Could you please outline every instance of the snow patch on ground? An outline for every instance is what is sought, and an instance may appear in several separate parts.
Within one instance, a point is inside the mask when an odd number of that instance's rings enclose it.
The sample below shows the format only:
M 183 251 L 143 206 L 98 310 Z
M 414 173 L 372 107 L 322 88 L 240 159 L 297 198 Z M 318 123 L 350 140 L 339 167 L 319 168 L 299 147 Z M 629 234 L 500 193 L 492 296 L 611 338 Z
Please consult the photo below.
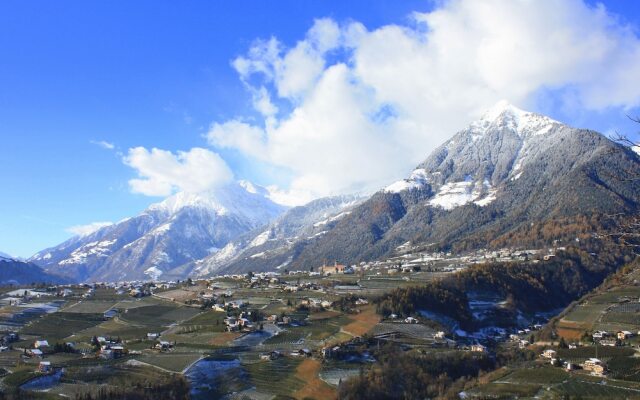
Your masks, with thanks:
M 308 237 L 308 239 L 313 239 L 322 235 L 326 234 L 329 231 L 322 231 L 320 232 L 319 232 L 313 235 Z
M 171 263 L 173 260 L 167 253 L 163 251 L 159 251 L 152 259 L 152 263 L 157 264 L 155 265 L 166 263 Z
M 170 230 L 172 225 L 170 221 L 169 223 L 166 223 L 154 229 L 151 233 L 152 234 L 158 236 L 163 234 L 169 231 Z
M 424 186 L 428 181 L 427 173 L 425 169 L 415 169 L 411 174 L 409 178 L 405 179 L 395 182 L 383 189 L 384 192 L 393 193 L 399 193 L 408 190 L 419 188 Z
M 163 273 L 163 271 L 158 268 L 154 266 L 147 269 L 143 272 L 147 275 L 152 279 L 155 280 L 159 279 L 159 278 Z
M 497 189 L 492 187 L 488 180 L 481 182 L 475 182 L 467 178 L 464 182 L 452 182 L 444 184 L 438 191 L 434 197 L 429 200 L 429 204 L 434 207 L 439 207 L 447 210 L 451 210 L 457 207 L 473 202 L 480 206 L 486 206 L 495 200 Z
M 515 174 L 511 179 L 511 181 L 513 181 L 517 180 L 521 177 L 522 173 L 523 172 L 519 172 Z
M 345 211 L 334 216 L 315 223 L 312 225 L 315 227 L 319 227 L 327 224 L 327 223 L 336 221 L 351 213 L 351 211 Z
M 493 202 L 496 198 L 497 189 L 493 188 L 488 189 L 488 193 L 485 197 L 478 200 L 474 201 L 474 204 L 479 205 L 477 206 L 483 207 L 488 205 Z
M 60 262 L 61 265 L 68 264 L 79 264 L 83 263 L 90 257 L 107 257 L 111 251 L 110 246 L 117 242 L 117 238 L 112 240 L 98 241 L 88 243 L 80 247 L 72 252 L 70 257 Z
M 259 246 L 267 242 L 270 236 L 270 230 L 267 230 L 256 236 L 250 243 L 248 247 L 250 248 L 253 247 Z
M 285 267 L 289 264 L 290 264 L 293 258 L 291 255 L 287 260 L 275 268 L 277 270 L 279 270 Z

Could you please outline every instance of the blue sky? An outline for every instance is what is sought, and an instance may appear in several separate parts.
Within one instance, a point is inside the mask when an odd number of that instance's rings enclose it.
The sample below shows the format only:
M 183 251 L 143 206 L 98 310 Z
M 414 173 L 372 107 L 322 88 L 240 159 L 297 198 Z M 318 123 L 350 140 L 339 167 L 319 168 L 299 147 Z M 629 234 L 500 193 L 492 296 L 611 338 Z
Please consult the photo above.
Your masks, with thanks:
M 388 77 L 376 72 L 395 67 L 385 61 L 406 56 L 401 45 L 416 46 L 416 57 L 436 59 L 439 53 L 424 42 L 453 39 L 438 48 L 456 48 L 451 25 L 483 31 L 488 28 L 467 19 L 485 11 L 439 1 L 319 1 L 167 2 L 8 1 L 0 3 L 0 171 L 0 251 L 24 257 L 71 237 L 70 227 L 102 221 L 116 221 L 135 214 L 165 196 L 149 180 L 148 171 L 159 161 L 151 155 L 141 160 L 129 149 L 161 149 L 184 163 L 193 148 L 202 148 L 221 158 L 236 179 L 248 179 L 263 185 L 273 185 L 280 199 L 305 199 L 341 192 L 369 190 L 406 173 L 435 146 L 495 101 L 506 97 L 520 106 L 545 113 L 565 122 L 606 132 L 636 130 L 624 115 L 638 113 L 638 93 L 624 91 L 624 76 L 639 58 L 617 56 L 626 48 L 630 54 L 636 50 L 640 13 L 635 2 L 604 2 L 605 18 L 595 10 L 595 4 L 568 0 L 556 23 L 569 24 L 578 36 L 584 27 L 570 17 L 585 12 L 586 22 L 621 44 L 602 51 L 620 78 L 605 85 L 598 83 L 608 61 L 594 61 L 584 53 L 568 54 L 555 47 L 550 54 L 538 53 L 537 58 L 576 57 L 559 66 L 546 63 L 533 73 L 510 60 L 521 75 L 514 75 L 514 81 L 503 81 L 491 76 L 492 66 L 480 81 L 471 70 L 454 72 L 448 90 L 462 94 L 441 101 L 423 99 L 430 120 L 420 120 L 407 100 L 413 93 L 392 90 L 407 83 L 394 81 L 394 76 L 407 77 L 406 70 L 391 71 Z M 286 153 L 281 142 L 314 122 L 328 125 L 313 134 L 328 149 L 309 165 L 305 145 L 313 140 L 304 136 L 288 141 L 301 155 Z M 350 176 L 333 172 L 346 169 L 343 164 L 327 161 L 336 147 L 350 147 L 356 167 Z M 359 125 L 331 112 L 332 104 L 347 98 L 341 108 L 377 118 Z M 472 101 L 460 101 L 474 94 L 463 94 L 468 77 L 482 94 Z M 367 158 L 404 159 L 400 162 L 379 163 L 381 170 L 370 169 Z M 129 180 L 145 179 L 147 189 L 134 189 Z M 414 142 L 415 155 L 397 143 Z M 516 89 L 514 83 L 528 80 L 536 84 Z M 179 183 L 168 180 L 172 191 L 186 189 Z M 520 23 L 534 27 L 540 23 L 533 17 Z M 455 112 L 438 119 L 447 104 Z M 425 77 L 419 68 L 413 68 L 417 82 Z M 436 72 L 447 68 L 424 61 Z M 267 101 L 269 111 L 257 106 L 258 100 Z M 553 3 L 538 6 L 553 13 Z M 523 38 L 544 30 L 531 28 Z M 399 157 L 391 148 L 401 149 L 407 157 Z M 350 158 L 351 153 L 337 153 L 336 158 Z M 435 87 L 435 82 L 424 80 L 425 88 Z M 233 61 L 244 60 L 245 70 Z M 505 12 L 525 12 L 513 7 Z M 379 177 L 370 180 L 365 171 Z M 247 141 L 237 140 L 247 132 Z

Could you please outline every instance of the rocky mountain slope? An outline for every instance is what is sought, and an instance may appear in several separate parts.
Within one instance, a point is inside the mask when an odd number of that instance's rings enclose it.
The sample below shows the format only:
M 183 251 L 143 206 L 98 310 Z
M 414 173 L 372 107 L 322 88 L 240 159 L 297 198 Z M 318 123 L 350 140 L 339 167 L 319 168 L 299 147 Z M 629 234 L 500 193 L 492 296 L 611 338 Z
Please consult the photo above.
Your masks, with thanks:
M 348 196 L 339 196 L 317 199 L 303 206 L 295 207 L 289 210 L 272 223 L 243 235 L 228 244 L 218 252 L 212 254 L 205 258 L 181 267 L 173 271 L 174 276 L 184 276 L 188 274 L 195 276 L 206 276 L 214 274 L 224 274 L 251 271 L 255 272 L 286 269 L 289 264 L 305 246 L 324 235 L 343 218 L 350 214 L 352 209 L 366 198 L 353 195 Z
M 238 182 L 205 194 L 178 193 L 159 203 L 153 205 L 139 215 L 100 229 L 88 235 L 75 237 L 55 247 L 41 251 L 28 260 L 50 271 L 81 281 L 109 281 L 159 278 L 166 272 L 186 263 L 203 258 L 225 246 L 232 240 L 251 230 L 264 225 L 284 212 L 284 207 L 271 202 L 266 196 L 266 191 L 247 182 Z
M 461 239 L 491 231 L 493 235 L 499 235 L 529 224 L 551 218 L 600 213 L 637 213 L 640 205 L 640 182 L 631 178 L 640 171 L 640 158 L 634 152 L 615 143 L 595 131 L 573 128 L 541 115 L 524 111 L 502 102 L 438 148 L 405 179 L 391 184 L 357 207 L 320 238 L 301 249 L 291 262 L 291 268 L 307 268 L 320 265 L 326 259 L 350 263 L 376 259 L 384 256 L 406 242 L 432 244 L 447 247 Z

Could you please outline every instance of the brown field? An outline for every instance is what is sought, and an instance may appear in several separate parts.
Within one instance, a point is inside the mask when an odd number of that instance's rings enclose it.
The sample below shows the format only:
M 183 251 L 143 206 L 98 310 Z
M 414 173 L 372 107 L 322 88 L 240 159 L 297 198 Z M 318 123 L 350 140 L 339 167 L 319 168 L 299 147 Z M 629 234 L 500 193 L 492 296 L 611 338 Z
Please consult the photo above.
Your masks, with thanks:
M 318 360 L 310 359 L 306 359 L 297 367 L 295 377 L 306 383 L 305 386 L 295 392 L 293 396 L 298 399 L 302 399 L 309 398 L 321 400 L 328 399 L 336 399 L 337 395 L 336 390 L 320 379 L 318 375 L 322 366 Z
M 173 301 L 182 302 L 187 301 L 185 300 L 195 299 L 202 288 L 198 287 L 186 289 L 183 288 L 181 289 L 176 289 L 158 293 L 156 296 L 165 299 Z
M 573 340 L 581 340 L 582 336 L 586 329 L 577 325 L 571 326 L 565 323 L 562 323 L 557 326 L 557 334 L 562 337 L 566 339 Z
M 338 311 L 327 310 L 322 312 L 314 313 L 309 315 L 309 319 L 313 321 L 314 320 L 319 320 L 332 318 L 341 315 L 342 313 Z
M 361 336 L 370 331 L 374 326 L 380 322 L 381 318 L 375 311 L 375 307 L 372 305 L 368 305 L 360 308 L 360 313 L 347 316 L 353 321 L 343 327 L 343 331 L 347 332 L 355 336 Z

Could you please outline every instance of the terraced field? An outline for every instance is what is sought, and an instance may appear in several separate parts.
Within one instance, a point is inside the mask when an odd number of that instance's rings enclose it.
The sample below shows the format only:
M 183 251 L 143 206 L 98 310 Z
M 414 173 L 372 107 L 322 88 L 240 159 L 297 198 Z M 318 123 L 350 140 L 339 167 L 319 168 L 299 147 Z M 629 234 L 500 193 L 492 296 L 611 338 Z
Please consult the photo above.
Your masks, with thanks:
M 47 314 L 27 325 L 22 329 L 22 333 L 26 335 L 31 335 L 41 339 L 48 340 L 51 345 L 77 332 L 97 326 L 103 323 L 104 319 L 102 314 L 58 312 L 57 313 Z

